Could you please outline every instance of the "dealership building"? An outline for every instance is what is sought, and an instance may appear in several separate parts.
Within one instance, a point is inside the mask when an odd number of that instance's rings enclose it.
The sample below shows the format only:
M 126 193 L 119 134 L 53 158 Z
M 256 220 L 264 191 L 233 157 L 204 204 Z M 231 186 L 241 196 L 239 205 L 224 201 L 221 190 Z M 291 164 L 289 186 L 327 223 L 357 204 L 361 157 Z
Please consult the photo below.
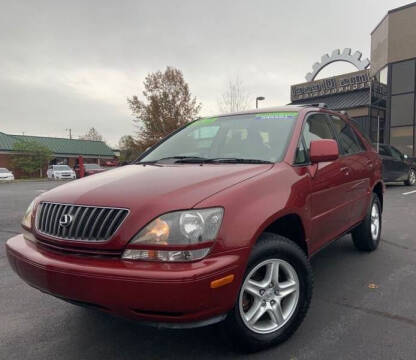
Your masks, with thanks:
M 323 55 L 320 60 L 313 65 L 312 70 L 306 76 L 307 82 L 291 86 L 291 104 L 319 103 L 326 103 L 329 108 L 340 111 L 344 110 L 370 139 L 374 143 L 378 142 L 392 144 L 404 153 L 410 156 L 416 156 L 416 148 L 415 144 L 416 132 L 415 122 L 416 104 L 415 91 L 416 73 L 416 2 L 402 7 L 390 10 L 371 33 L 371 65 L 369 59 L 362 59 L 362 54 L 358 51 L 351 51 L 351 49 L 335 50 L 330 54 Z M 337 61 L 352 63 L 357 69 L 355 72 L 317 80 L 316 78 L 322 69 Z
M 26 141 L 38 143 L 48 148 L 53 153 L 49 164 L 65 164 L 74 167 L 80 155 L 88 163 L 95 163 L 100 164 L 101 161 L 110 160 L 115 158 L 115 153 L 102 141 L 98 141 L 75 139 L 18 135 L 7 134 L 0 132 L 0 167 L 4 167 L 9 169 L 13 169 L 18 178 L 22 173 L 18 169 L 14 169 L 13 162 L 13 158 L 16 153 L 13 146 L 18 142 Z

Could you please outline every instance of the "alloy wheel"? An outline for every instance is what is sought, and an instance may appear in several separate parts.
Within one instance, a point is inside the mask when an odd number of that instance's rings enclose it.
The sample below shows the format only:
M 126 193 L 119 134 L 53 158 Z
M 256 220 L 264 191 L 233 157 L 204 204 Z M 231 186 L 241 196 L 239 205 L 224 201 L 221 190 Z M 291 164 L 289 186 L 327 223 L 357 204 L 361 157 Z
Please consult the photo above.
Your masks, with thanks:
M 254 332 L 262 334 L 267 334 L 276 331 L 287 323 L 295 311 L 299 298 L 299 278 L 293 266 L 286 261 L 281 259 L 269 259 L 262 262 L 252 269 L 244 281 L 239 298 L 239 308 L 241 317 L 245 325 Z
M 411 169 L 409 173 L 409 184 L 411 185 L 415 185 L 416 183 L 416 171 L 412 169 Z
M 371 234 L 372 238 L 374 241 L 378 239 L 378 237 L 380 229 L 380 213 L 379 209 L 378 204 L 374 202 L 372 206 L 371 215 Z

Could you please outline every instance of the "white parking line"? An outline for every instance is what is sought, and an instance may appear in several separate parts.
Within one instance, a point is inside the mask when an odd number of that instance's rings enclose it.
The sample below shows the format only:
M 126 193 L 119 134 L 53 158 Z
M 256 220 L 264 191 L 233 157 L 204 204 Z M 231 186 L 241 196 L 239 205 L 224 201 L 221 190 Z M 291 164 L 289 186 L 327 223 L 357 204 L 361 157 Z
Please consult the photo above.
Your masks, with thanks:
M 411 194 L 416 193 L 416 190 L 413 190 L 413 191 L 402 193 L 402 195 L 407 195 Z

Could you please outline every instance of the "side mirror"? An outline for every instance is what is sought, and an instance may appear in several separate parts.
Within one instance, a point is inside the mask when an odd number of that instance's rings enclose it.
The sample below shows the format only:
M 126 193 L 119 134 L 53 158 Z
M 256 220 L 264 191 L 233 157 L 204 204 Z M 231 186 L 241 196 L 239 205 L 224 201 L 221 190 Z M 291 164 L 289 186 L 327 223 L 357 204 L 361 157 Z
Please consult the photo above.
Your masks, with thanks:
M 311 163 L 327 162 L 336 160 L 339 156 L 339 151 L 337 142 L 334 140 L 327 139 L 323 140 L 319 140 L 311 141 L 310 146 L 310 159 Z

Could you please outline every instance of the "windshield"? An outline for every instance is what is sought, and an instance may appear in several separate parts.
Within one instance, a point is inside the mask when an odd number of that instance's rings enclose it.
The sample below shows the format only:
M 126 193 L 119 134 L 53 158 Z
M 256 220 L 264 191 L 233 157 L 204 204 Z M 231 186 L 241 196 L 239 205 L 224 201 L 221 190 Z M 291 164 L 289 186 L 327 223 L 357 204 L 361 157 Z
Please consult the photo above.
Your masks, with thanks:
M 72 169 L 69 166 L 65 165 L 55 165 L 57 166 L 53 166 L 53 169 L 57 171 L 67 171 Z
M 85 164 L 84 166 L 85 168 L 90 170 L 101 169 L 101 167 L 99 165 L 95 164 Z
M 167 158 L 180 158 L 209 159 L 215 159 L 256 160 L 268 162 L 280 161 L 284 154 L 293 125 L 299 112 L 272 112 L 266 113 L 237 115 L 199 119 L 169 138 L 139 161 L 142 162 L 152 162 Z
M 5 168 L 0 168 L 0 173 L 9 173 L 9 170 Z

